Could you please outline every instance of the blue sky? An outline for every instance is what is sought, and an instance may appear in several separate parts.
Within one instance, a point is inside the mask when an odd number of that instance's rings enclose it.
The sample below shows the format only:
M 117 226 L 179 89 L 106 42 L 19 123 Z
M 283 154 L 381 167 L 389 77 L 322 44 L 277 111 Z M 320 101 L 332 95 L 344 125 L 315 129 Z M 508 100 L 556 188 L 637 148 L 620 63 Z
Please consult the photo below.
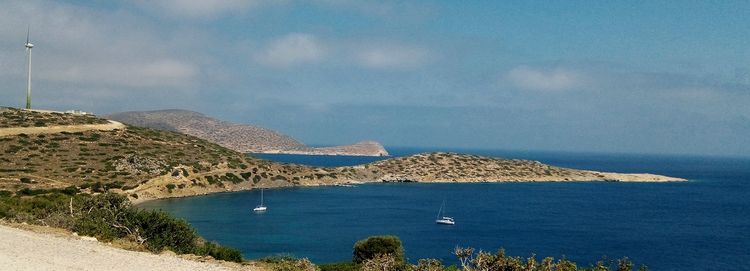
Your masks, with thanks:
M 203 0 L 125 1 L 30 1 L 0 2 L 0 105 L 23 106 L 25 83 L 24 43 L 26 26 L 31 25 L 34 48 L 34 107 L 57 109 L 79 109 L 103 114 L 121 111 L 184 108 L 235 122 L 254 124 L 275 129 L 309 144 L 323 145 L 351 143 L 371 138 L 388 146 L 719 155 L 746 156 L 750 153 L 750 26 L 750 1 L 367 1 L 347 0 L 277 1 Z

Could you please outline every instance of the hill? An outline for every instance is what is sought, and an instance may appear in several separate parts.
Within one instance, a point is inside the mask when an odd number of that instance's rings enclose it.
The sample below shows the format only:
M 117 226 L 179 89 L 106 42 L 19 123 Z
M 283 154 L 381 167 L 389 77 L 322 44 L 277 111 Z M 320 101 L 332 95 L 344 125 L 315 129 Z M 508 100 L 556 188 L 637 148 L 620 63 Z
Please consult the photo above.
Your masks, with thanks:
M 436 152 L 438 153 L 425 153 L 379 161 L 362 166 L 359 168 L 375 172 L 379 180 L 386 182 L 397 182 L 401 181 L 418 182 L 517 182 L 586 181 L 638 182 L 684 181 L 684 179 L 650 174 L 630 174 L 590 171 L 557 167 L 530 160 L 496 158 L 462 154 Z
M 136 111 L 111 114 L 108 118 L 136 126 L 179 132 L 201 138 L 239 152 L 250 153 L 278 153 L 301 154 L 334 155 L 388 156 L 387 151 L 378 142 L 363 142 L 352 145 L 320 148 L 308 147 L 291 137 L 272 130 L 251 125 L 227 122 L 209 117 L 197 112 L 172 109 L 174 110 L 144 111 Z
M 128 195 L 131 200 L 138 201 L 159 198 L 178 197 L 265 187 L 307 186 L 370 182 L 490 182 L 541 181 L 641 181 L 645 182 L 678 181 L 682 179 L 656 175 L 609 173 L 553 167 L 534 161 L 496 158 L 450 153 L 428 153 L 389 159 L 358 166 L 326 168 L 276 163 L 251 157 L 196 137 L 175 132 L 130 126 L 112 130 L 80 129 L 91 123 L 108 123 L 106 119 L 89 116 L 82 118 L 78 115 L 40 112 L 11 109 L 2 109 L 13 114 L 0 114 L 0 123 L 10 123 L 5 117 L 22 115 L 27 121 L 50 118 L 50 114 L 76 132 L 62 131 L 52 133 L 0 135 L 0 190 L 29 195 L 39 194 L 59 190 L 93 193 L 111 191 Z M 19 127 L 0 127 L 0 134 L 5 130 Z
M 41 193 L 50 189 L 62 189 L 71 187 L 90 192 L 100 192 L 111 189 L 129 194 L 136 199 L 141 190 L 148 197 L 167 197 L 171 194 L 177 195 L 248 189 L 256 185 L 269 186 L 285 186 L 294 185 L 291 178 L 277 176 L 282 172 L 289 175 L 313 173 L 312 169 L 304 166 L 275 164 L 264 160 L 256 159 L 195 137 L 174 132 L 129 126 L 112 130 L 61 131 L 51 134 L 19 134 L 0 137 L 0 190 L 21 191 L 25 193 Z M 56 117 L 58 122 L 73 130 L 91 123 L 105 123 L 109 121 L 93 116 L 81 116 L 69 114 L 37 112 L 5 108 L 0 118 L 0 123 L 9 123 L 8 116 L 22 116 L 28 121 Z M 19 127 L 2 127 L 0 131 L 14 129 Z M 191 192 L 179 193 L 184 190 Z

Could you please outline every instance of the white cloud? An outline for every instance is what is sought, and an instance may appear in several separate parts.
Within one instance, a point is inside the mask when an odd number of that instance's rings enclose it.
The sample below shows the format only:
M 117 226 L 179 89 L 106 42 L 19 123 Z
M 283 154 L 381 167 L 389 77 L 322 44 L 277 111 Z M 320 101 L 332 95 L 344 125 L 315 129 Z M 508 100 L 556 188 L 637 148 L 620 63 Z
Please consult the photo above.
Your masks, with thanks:
M 511 70 L 504 76 L 507 80 L 519 87 L 526 89 L 549 91 L 557 91 L 566 90 L 578 86 L 582 83 L 582 76 L 578 73 L 573 71 L 560 68 L 546 69 L 538 69 L 522 65 Z
M 272 41 L 260 52 L 255 55 L 256 60 L 263 64 L 276 67 L 284 67 L 314 62 L 322 59 L 326 52 L 325 46 L 313 35 L 301 33 L 292 33 Z
M 110 65 L 107 63 L 82 63 L 72 66 L 59 67 L 52 71 L 48 70 L 39 75 L 40 79 L 69 83 L 142 88 L 167 87 L 187 87 L 194 83 L 195 78 L 199 70 L 195 65 L 174 59 L 161 59 L 152 61 L 146 60 L 135 61 L 127 63 L 121 63 L 117 65 Z
M 21 82 L 25 72 L 25 55 L 22 45 L 25 39 L 28 18 L 34 18 L 31 27 L 31 41 L 36 45 L 33 52 L 34 80 L 40 83 L 68 83 L 79 87 L 92 86 L 101 87 L 110 91 L 150 88 L 172 87 L 181 88 L 191 87 L 198 83 L 201 70 L 196 62 L 200 55 L 192 54 L 190 60 L 180 57 L 185 50 L 184 41 L 169 35 L 161 35 L 158 30 L 140 17 L 121 11 L 113 12 L 51 1 L 20 1 L 8 3 L 0 12 L 0 25 L 7 26 L 0 28 L 0 58 L 5 63 L 0 66 L 1 78 L 5 78 L 9 82 Z
M 368 68 L 387 69 L 391 68 L 404 69 L 412 68 L 420 66 L 429 60 L 430 54 L 428 50 L 424 48 L 409 46 L 395 45 L 389 44 L 391 45 L 369 46 L 355 51 L 354 56 L 357 63 Z
M 137 2 L 138 5 L 147 10 L 165 13 L 172 16 L 186 18 L 214 18 L 229 13 L 240 13 L 273 1 L 257 0 L 142 0 Z

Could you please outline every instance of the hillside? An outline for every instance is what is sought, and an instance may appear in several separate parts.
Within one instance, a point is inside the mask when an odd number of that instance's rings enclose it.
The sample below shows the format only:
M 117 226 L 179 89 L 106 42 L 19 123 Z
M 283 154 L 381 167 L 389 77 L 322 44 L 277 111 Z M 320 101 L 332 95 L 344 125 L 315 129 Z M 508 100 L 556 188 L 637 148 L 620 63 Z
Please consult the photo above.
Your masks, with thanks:
M 548 181 L 611 181 L 630 182 L 634 181 L 647 182 L 674 181 L 685 181 L 682 179 L 650 174 L 629 174 L 602 172 L 564 168 L 547 165 L 537 161 L 513 159 L 507 159 L 452 153 L 424 153 L 405 157 L 401 157 L 374 162 L 357 168 L 371 172 L 380 180 L 386 182 L 410 181 L 417 182 L 525 182 Z
M 29 111 L 16 110 L 16 109 L 0 107 L 0 128 L 37 127 L 62 126 L 75 124 L 80 125 L 86 125 L 107 124 L 109 121 L 89 115 L 68 114 L 56 112 L 35 112 L 38 114 L 27 114 Z
M 282 153 L 299 154 L 385 156 L 389 155 L 383 146 L 376 142 L 363 142 L 352 145 L 320 148 L 308 147 L 293 138 L 275 131 L 251 125 L 233 123 L 215 119 L 196 112 L 184 110 L 161 110 L 157 111 L 124 112 L 112 114 L 106 117 L 131 125 L 178 132 L 198 137 L 239 152 L 248 153 Z
M 62 189 L 71 187 L 90 192 L 100 192 L 110 189 L 129 194 L 133 198 L 144 196 L 154 198 L 246 189 L 256 186 L 286 186 L 295 185 L 293 176 L 313 175 L 313 179 L 332 183 L 332 178 L 326 170 L 293 165 L 276 164 L 247 156 L 198 138 L 178 133 L 153 129 L 129 126 L 125 128 L 107 131 L 91 130 L 75 132 L 62 132 L 51 134 L 20 134 L 0 137 L 0 190 L 19 191 L 26 193 L 42 193 L 46 189 Z M 17 115 L 22 115 L 29 120 L 47 118 L 52 114 L 71 127 L 78 125 L 88 125 L 92 120 L 103 123 L 108 121 L 91 116 L 81 120 L 77 115 L 25 111 L 14 109 L 3 109 Z M 0 129 L 14 129 L 18 127 L 5 127 Z M 0 120 L 7 122 L 3 116 Z
M 174 132 L 125 125 L 122 129 L 106 130 L 89 130 L 73 132 L 62 131 L 50 134 L 21 134 L 0 136 L 0 189 L 31 195 L 45 192 L 53 189 L 94 193 L 108 190 L 128 195 L 134 201 L 162 198 L 187 196 L 218 192 L 251 189 L 255 187 L 275 187 L 329 185 L 346 183 L 411 181 L 416 182 L 484 182 L 547 181 L 640 181 L 644 182 L 679 181 L 683 179 L 647 174 L 623 174 L 559 168 L 528 160 L 514 160 L 448 153 L 429 153 L 389 159 L 358 166 L 331 168 L 325 168 L 276 163 L 251 157 L 196 137 Z M 92 116 L 82 119 L 75 115 L 24 111 L 6 108 L 16 115 L 23 114 L 27 120 L 50 118 L 46 114 L 56 114 L 57 121 L 73 128 L 87 125 L 91 122 L 104 123 L 108 121 Z M 0 134 L 6 129 L 15 129 L 19 127 L 2 127 Z M 9 123 L 2 117 L 0 122 Z

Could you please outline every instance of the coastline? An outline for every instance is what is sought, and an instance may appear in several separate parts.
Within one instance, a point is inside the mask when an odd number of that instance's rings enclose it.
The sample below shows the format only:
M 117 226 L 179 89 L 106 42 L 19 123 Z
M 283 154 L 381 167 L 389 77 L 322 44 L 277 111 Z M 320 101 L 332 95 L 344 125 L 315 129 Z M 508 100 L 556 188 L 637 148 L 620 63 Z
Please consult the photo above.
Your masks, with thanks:
M 299 155 L 322 156 L 344 156 L 367 157 L 393 157 L 390 155 L 370 154 L 358 153 L 336 152 L 307 151 L 283 150 L 268 150 L 264 151 L 246 152 L 244 153 L 249 155 L 256 154 L 271 154 L 294 155 Z
M 483 183 L 560 183 L 565 182 L 588 183 L 610 183 L 614 182 L 633 183 L 658 183 L 685 182 L 689 180 L 683 178 L 644 173 L 615 173 L 591 171 L 586 171 L 594 174 L 603 175 L 605 178 L 572 179 L 544 178 L 529 180 L 485 180 L 474 178 L 470 178 L 459 180 L 418 180 L 394 178 L 383 178 L 375 180 L 364 181 L 358 180 L 344 180 L 332 183 L 319 183 L 299 185 L 287 185 L 258 187 L 237 185 L 226 187 L 220 189 L 184 190 L 179 192 L 161 193 L 148 189 L 135 189 L 122 192 L 126 194 L 146 192 L 147 197 L 141 196 L 137 198 L 128 197 L 133 205 L 138 205 L 147 202 L 164 199 L 192 197 L 221 193 L 228 193 L 246 191 L 257 189 L 272 189 L 297 188 L 351 185 L 364 184 L 397 183 L 401 182 L 408 183 L 462 183 L 466 184 Z M 150 188 L 157 188 L 160 186 L 156 185 Z

